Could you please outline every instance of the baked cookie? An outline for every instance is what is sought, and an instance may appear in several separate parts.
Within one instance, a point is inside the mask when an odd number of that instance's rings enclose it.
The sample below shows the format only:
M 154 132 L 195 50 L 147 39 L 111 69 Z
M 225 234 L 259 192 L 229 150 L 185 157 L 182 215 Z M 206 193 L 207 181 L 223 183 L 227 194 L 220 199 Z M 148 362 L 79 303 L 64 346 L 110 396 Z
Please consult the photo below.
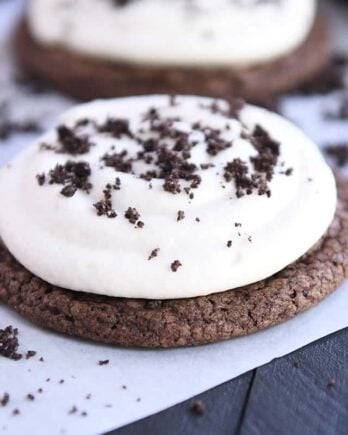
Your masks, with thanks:
M 334 176 L 315 145 L 299 130 L 280 116 L 253 106 L 198 97 L 145 96 L 94 102 L 73 109 L 63 116 L 58 127 L 42 137 L 0 172 L 0 232 L 3 243 L 0 249 L 0 299 L 30 320 L 42 326 L 73 335 L 115 345 L 149 347 L 168 347 L 203 344 L 251 333 L 281 322 L 314 305 L 336 289 L 348 275 L 348 182 L 340 182 L 338 202 Z
M 178 0 L 170 2 L 162 0 L 138 0 L 125 2 L 85 0 L 76 4 L 63 1 L 31 0 L 25 17 L 19 25 L 15 43 L 17 56 L 20 64 L 24 69 L 50 82 L 59 90 L 74 97 L 84 100 L 156 93 L 209 95 L 214 97 L 229 98 L 240 95 L 249 101 L 264 103 L 274 96 L 293 89 L 317 76 L 328 64 L 330 52 L 326 27 L 316 15 L 316 0 L 233 1 L 223 0 L 216 2 Z

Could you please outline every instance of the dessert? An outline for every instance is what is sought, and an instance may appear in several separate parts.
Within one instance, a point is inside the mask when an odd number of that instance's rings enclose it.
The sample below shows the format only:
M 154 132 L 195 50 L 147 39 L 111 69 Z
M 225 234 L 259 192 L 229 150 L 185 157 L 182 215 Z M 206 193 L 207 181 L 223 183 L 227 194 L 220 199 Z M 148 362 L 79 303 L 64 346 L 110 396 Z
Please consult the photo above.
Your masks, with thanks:
M 338 201 L 334 176 L 315 145 L 299 130 L 280 116 L 236 99 L 232 102 L 192 96 L 144 96 L 92 102 L 72 109 L 63 116 L 57 128 L 45 134 L 0 172 L 0 234 L 3 241 L 0 256 L 0 298 L 32 321 L 56 330 L 103 342 L 128 346 L 163 347 L 202 344 L 245 334 L 276 324 L 314 305 L 338 287 L 345 277 L 348 263 L 347 183 L 340 184 Z
M 226 98 L 242 96 L 250 101 L 263 102 L 278 94 L 294 88 L 318 75 L 329 62 L 329 46 L 325 26 L 317 15 L 316 0 L 221 0 L 213 2 L 205 0 L 132 0 L 128 1 L 106 0 L 81 0 L 77 2 L 62 0 L 30 0 L 27 12 L 18 29 L 16 40 L 16 50 L 20 64 L 28 71 L 44 78 L 65 93 L 84 100 L 154 93 L 179 93 L 205 95 Z

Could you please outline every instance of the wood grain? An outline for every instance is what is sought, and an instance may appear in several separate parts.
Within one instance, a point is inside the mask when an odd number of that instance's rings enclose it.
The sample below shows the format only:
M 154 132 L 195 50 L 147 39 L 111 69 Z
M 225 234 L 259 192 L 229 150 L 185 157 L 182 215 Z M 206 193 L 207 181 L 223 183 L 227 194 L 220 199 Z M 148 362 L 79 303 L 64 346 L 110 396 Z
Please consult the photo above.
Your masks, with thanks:
M 281 358 L 198 396 L 160 413 L 110 433 L 109 435 L 221 435 L 229 434 L 248 435 L 347 435 L 348 428 L 348 328 L 325 338 L 320 340 L 285 357 Z M 194 400 L 201 400 L 205 406 L 205 413 L 201 416 L 195 415 L 189 410 Z

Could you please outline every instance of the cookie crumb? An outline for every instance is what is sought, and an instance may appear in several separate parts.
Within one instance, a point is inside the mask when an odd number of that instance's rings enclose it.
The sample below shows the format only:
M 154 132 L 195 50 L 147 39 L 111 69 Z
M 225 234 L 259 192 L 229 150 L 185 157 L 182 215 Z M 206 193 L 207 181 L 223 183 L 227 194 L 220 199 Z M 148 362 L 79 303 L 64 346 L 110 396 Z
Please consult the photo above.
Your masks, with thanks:
M 27 394 L 26 398 L 28 399 L 26 400 L 33 401 L 35 400 L 35 396 L 33 394 L 29 393 L 30 394 Z
M 148 260 L 150 260 L 158 256 L 158 254 L 160 250 L 160 248 L 156 248 L 152 250 L 148 258 Z
M 178 268 L 182 266 L 181 262 L 179 260 L 175 260 L 171 265 L 171 269 L 173 272 L 177 272 L 177 270 L 180 269 Z
M 10 399 L 10 395 L 6 392 L 2 395 L 4 396 L 0 399 L 0 405 L 3 407 L 7 406 L 8 402 L 9 404 Z
M 200 400 L 195 400 L 192 404 L 190 408 L 191 413 L 197 416 L 202 416 L 205 412 L 205 407 L 204 403 Z
M 99 366 L 108 365 L 109 364 L 109 360 L 101 360 L 98 362 Z
M 327 384 L 327 388 L 329 389 L 333 388 L 336 384 L 336 380 L 332 378 L 332 379 L 329 380 Z
M 37 353 L 36 351 L 29 350 L 28 352 L 27 350 L 26 357 L 27 360 L 35 356 Z
M 22 358 L 22 354 L 17 352 L 19 346 L 18 335 L 18 329 L 12 327 L 14 326 L 10 325 L 1 330 L 0 331 L 0 356 L 1 356 L 17 361 Z
M 185 214 L 184 211 L 180 210 L 177 213 L 177 222 L 178 222 L 184 219 L 185 218 Z
M 71 415 L 77 413 L 78 409 L 75 405 L 69 410 L 68 414 Z

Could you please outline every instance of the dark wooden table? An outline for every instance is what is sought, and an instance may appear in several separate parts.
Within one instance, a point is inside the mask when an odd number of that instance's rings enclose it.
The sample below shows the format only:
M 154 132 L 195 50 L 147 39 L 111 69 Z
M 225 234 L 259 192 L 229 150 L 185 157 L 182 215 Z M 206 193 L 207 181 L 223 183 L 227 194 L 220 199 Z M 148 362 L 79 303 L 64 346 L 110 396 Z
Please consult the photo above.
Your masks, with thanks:
M 251 435 L 348 435 L 348 328 L 286 356 L 245 374 L 233 380 L 167 410 L 110 433 L 116 435 L 230 435 L 234 434 Z M 206 409 L 201 416 L 191 411 L 195 399 L 201 401 Z

